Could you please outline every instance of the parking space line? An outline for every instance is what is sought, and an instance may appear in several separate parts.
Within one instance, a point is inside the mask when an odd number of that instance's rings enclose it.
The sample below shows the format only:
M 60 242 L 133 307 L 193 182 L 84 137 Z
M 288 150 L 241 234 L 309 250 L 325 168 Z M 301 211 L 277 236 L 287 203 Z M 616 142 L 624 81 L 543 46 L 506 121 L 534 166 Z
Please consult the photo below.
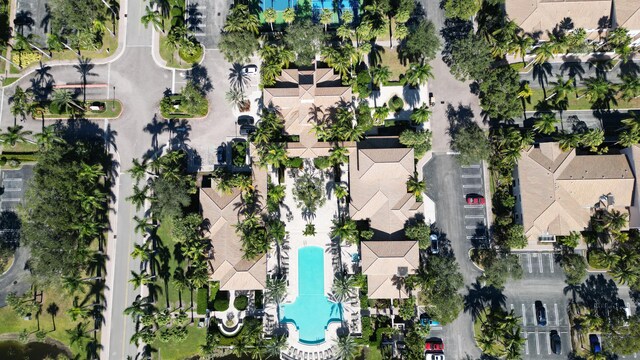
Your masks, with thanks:
M 20 178 L 5 178 L 2 180 L 7 181 L 21 181 L 24 179 Z
M 481 188 L 484 186 L 481 184 L 463 184 L 463 188 Z
M 526 309 L 525 304 L 522 304 L 522 312 L 523 326 L 527 326 Z
M 538 259 L 540 271 L 541 274 L 544 273 L 543 268 L 542 254 L 541 253 L 539 257 L 538 255 Z
M 550 271 L 552 273 L 554 273 L 554 263 L 553 254 L 549 254 Z
M 527 255 L 528 261 L 528 268 L 530 275 L 532 272 L 532 267 L 531 254 L 529 253 L 525 254 Z
M 480 168 L 480 165 L 478 164 L 474 164 L 476 165 L 464 165 L 460 167 L 465 168 L 476 168 L 474 169 Z
M 551 355 L 552 351 L 551 350 L 550 338 L 548 333 L 546 331 L 544 334 L 546 337 L 547 341 L 546 341 L 548 353 L 548 355 Z
M 557 303 L 554 303 L 554 309 L 556 321 L 556 326 L 559 326 L 559 315 Z
M 19 198 L 9 198 L 5 199 L 2 199 L 2 202 L 19 202 L 22 200 Z
M 460 176 L 463 178 L 481 178 L 481 175 L 468 175 L 464 174 Z
M 535 333 L 536 341 L 536 354 L 539 355 L 540 355 L 540 349 L 539 338 L 538 334 L 539 336 L 537 329 Z
M 5 188 L 4 191 L 7 192 L 19 192 L 23 189 L 19 188 Z
M 484 215 L 465 215 L 465 218 L 470 219 L 484 219 Z
M 529 347 L 528 334 L 525 330 L 524 334 L 525 342 L 525 354 L 528 355 L 529 355 Z
M 466 229 L 475 229 L 478 227 L 476 226 L 465 226 Z
M 482 209 L 484 205 L 464 205 L 464 208 L 469 209 Z
M 534 318 L 533 323 L 534 327 L 537 323 L 537 318 L 536 314 L 535 305 L 533 304 L 531 304 L 532 308 L 533 320 Z

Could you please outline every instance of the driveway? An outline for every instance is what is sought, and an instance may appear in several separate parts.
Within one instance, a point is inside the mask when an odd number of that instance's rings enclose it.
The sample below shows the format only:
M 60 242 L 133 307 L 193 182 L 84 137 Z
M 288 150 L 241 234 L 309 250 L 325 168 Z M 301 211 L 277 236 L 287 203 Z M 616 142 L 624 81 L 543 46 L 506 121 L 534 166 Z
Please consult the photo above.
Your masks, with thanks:
M 30 34 L 36 35 L 35 42 L 41 44 L 46 44 L 47 35 L 50 31 L 50 21 L 51 19 L 50 8 L 48 4 L 49 0 L 16 0 L 16 17 L 14 21 L 16 31 L 26 36 Z
M 22 203 L 28 180 L 31 178 L 33 166 L 29 165 L 23 165 L 22 168 L 15 170 L 1 170 L 0 185 L 3 190 L 0 196 L 0 236 L 3 242 L 15 242 L 19 245 L 15 253 L 14 262 L 10 269 L 0 276 L 0 308 L 6 305 L 6 295 L 11 292 L 22 294 L 30 289 L 30 274 L 26 267 L 26 263 L 29 258 L 29 252 L 28 248 L 19 246 L 20 238 L 20 221 L 16 212 L 18 204 Z

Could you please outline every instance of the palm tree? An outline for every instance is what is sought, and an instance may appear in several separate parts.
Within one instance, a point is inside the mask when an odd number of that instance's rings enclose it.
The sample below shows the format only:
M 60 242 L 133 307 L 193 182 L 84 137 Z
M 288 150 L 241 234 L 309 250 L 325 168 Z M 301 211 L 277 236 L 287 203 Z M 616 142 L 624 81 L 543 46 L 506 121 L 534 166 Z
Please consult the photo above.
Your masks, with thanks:
M 64 331 L 69 335 L 70 342 L 71 346 L 77 343 L 82 347 L 84 346 L 85 342 L 91 340 L 87 333 L 86 329 L 87 323 L 77 323 L 73 329 L 68 329 Z
M 331 289 L 333 297 L 337 302 L 342 303 L 354 297 L 355 295 L 355 279 L 347 274 L 343 273 L 338 273 L 334 278 L 333 284 Z
M 383 84 L 389 80 L 391 76 L 391 72 L 389 67 L 387 66 L 382 66 L 378 65 L 378 66 L 371 68 L 370 70 L 373 82 L 376 87 L 378 87 L 382 84 Z
M 622 99 L 629 101 L 630 100 L 640 96 L 640 80 L 637 76 L 627 75 L 621 75 L 620 78 L 623 82 L 619 85 L 619 89 L 622 94 Z
M 340 25 L 336 30 L 336 34 L 342 41 L 349 39 L 353 36 L 353 31 L 349 26 L 345 25 Z
M 279 168 L 285 165 L 288 161 L 287 152 L 284 144 L 280 143 L 270 143 L 261 148 L 260 155 L 260 159 L 263 165 L 267 164 L 271 165 L 275 168 Z
M 354 338 L 349 335 L 345 336 L 339 337 L 336 343 L 337 350 L 336 351 L 336 358 L 343 360 L 354 360 L 358 356 L 359 352 L 358 346 L 355 341 Z
M 406 72 L 404 77 L 401 79 L 403 83 L 407 84 L 412 87 L 417 87 L 426 84 L 428 79 L 433 77 L 432 69 L 429 64 L 411 64 L 409 68 Z
M 70 91 L 62 89 L 54 89 L 51 100 L 51 104 L 57 106 L 61 112 L 65 112 L 69 111 L 69 112 L 73 113 L 73 109 L 75 108 L 81 111 L 84 110 L 76 102 L 73 95 Z
M 238 89 L 233 88 L 231 89 L 225 93 L 225 99 L 235 107 L 239 110 L 241 106 L 245 103 L 246 99 L 245 95 L 243 91 Z
M 147 297 L 139 299 L 134 300 L 132 304 L 124 310 L 124 315 L 131 315 L 134 320 L 138 320 L 138 317 L 149 313 L 153 309 L 153 305 L 149 302 Z
M 559 146 L 562 151 L 568 151 L 568 150 L 576 148 L 580 143 L 580 136 L 577 134 L 571 133 L 561 132 L 557 138 L 555 139 L 559 141 Z
M 584 94 L 594 107 L 600 108 L 601 107 L 608 108 L 611 101 L 615 104 L 615 91 L 611 85 L 606 79 L 599 77 L 592 77 L 584 80 L 586 87 Z
M 11 105 L 10 109 L 11 113 L 14 117 L 14 125 L 15 123 L 15 117 L 20 116 L 23 120 L 29 112 L 30 108 L 31 108 L 30 104 L 32 100 L 32 93 L 30 90 L 24 91 L 20 86 L 16 86 L 13 96 L 9 98 L 9 102 Z
M 347 198 L 349 194 L 348 190 L 346 186 L 340 183 L 335 183 L 334 188 L 334 193 L 337 199 L 341 200 Z
M 86 287 L 87 283 L 82 280 L 79 276 L 63 276 L 62 279 L 62 287 L 72 296 L 77 292 L 83 292 L 84 288 Z
M 0 143 L 4 145 L 9 145 L 14 148 L 18 143 L 23 143 L 27 142 L 26 136 L 33 134 L 31 131 L 23 131 L 23 126 L 17 125 L 7 127 L 7 132 L 0 133 Z
M 55 144 L 61 144 L 65 142 L 59 135 L 57 131 L 53 125 L 51 125 L 43 128 L 41 133 L 35 134 L 34 136 L 40 148 L 45 149 L 49 149 Z
M 637 283 L 638 279 L 639 279 L 637 262 L 638 260 L 638 256 L 634 254 L 630 254 L 627 256 L 623 256 L 623 260 L 619 261 L 610 269 L 609 273 L 618 283 L 622 284 L 631 285 Z M 633 258 L 631 259 L 624 259 L 626 258 Z
M 273 8 L 269 8 L 269 9 L 264 10 L 263 15 L 266 22 L 270 24 L 271 30 L 272 32 L 273 30 L 273 23 L 276 21 L 277 17 L 277 13 Z
M 345 219 L 336 219 L 332 220 L 333 224 L 331 228 L 330 234 L 332 238 L 338 237 L 342 241 L 348 244 L 354 243 L 357 239 L 359 233 L 357 229 L 357 225 L 356 222 L 348 217 L 343 218 Z
M 71 307 L 67 310 L 67 314 L 70 316 L 73 321 L 76 321 L 78 317 L 80 317 L 84 319 L 89 315 L 89 309 L 78 302 L 78 297 L 74 297 L 74 299 Z
M 182 293 L 189 288 L 189 283 L 185 276 L 184 271 L 181 267 L 176 267 L 172 277 L 172 280 L 175 288 L 178 292 L 179 303 L 179 307 L 182 308 Z
M 289 24 L 293 23 L 296 17 L 296 13 L 294 9 L 295 8 L 287 7 L 283 12 L 282 16 L 284 21 L 288 24 Z
M 530 48 L 534 45 L 535 41 L 532 37 L 526 34 L 521 35 L 517 34 L 514 39 L 513 43 L 513 47 L 512 49 L 515 56 L 520 56 L 524 65 L 525 62 L 525 57 L 528 50 Z
M 605 213 L 605 219 L 606 223 L 605 227 L 614 233 L 618 233 L 622 229 L 627 226 L 628 218 L 628 214 L 622 213 L 621 211 L 614 209 Z
M 137 273 L 133 271 L 131 271 L 131 274 L 132 278 L 128 282 L 134 285 L 134 289 L 136 289 L 142 285 L 146 285 L 152 282 L 154 277 L 144 271 L 140 272 L 142 273 Z
M 266 342 L 265 350 L 267 357 L 280 358 L 280 354 L 282 350 L 284 350 L 287 344 L 287 337 L 280 335 L 272 338 Z
M 411 176 L 409 178 L 406 182 L 407 190 L 407 192 L 412 194 L 417 197 L 415 198 L 421 197 L 422 194 L 425 190 L 426 185 L 424 180 L 420 181 L 418 178 L 418 176 L 417 172 L 413 172 L 415 173 Z
M 138 244 L 134 244 L 134 246 L 133 250 L 130 255 L 132 258 L 141 260 L 142 261 L 148 261 L 150 257 L 150 252 L 148 248 L 146 246 Z
M 328 25 L 332 22 L 333 12 L 329 9 L 324 8 L 321 13 L 320 16 L 320 23 L 324 26 L 324 30 L 326 33 Z
M 533 129 L 540 134 L 549 135 L 556 131 L 556 125 L 558 122 L 558 120 L 553 113 L 544 113 L 538 118 L 534 121 Z
M 147 5 L 145 9 L 145 14 L 141 17 L 141 21 L 143 25 L 147 28 L 150 23 L 153 27 L 153 28 L 164 33 L 164 18 L 158 10 L 153 10 Z
M 131 202 L 136 208 L 136 210 L 140 210 L 144 205 L 144 204 L 148 197 L 147 198 L 147 193 L 149 189 L 149 185 L 145 185 L 141 188 L 136 184 L 133 189 L 133 193 L 131 196 L 127 197 L 127 200 Z
M 339 146 L 335 146 L 334 148 L 330 150 L 329 159 L 329 160 L 334 166 L 338 166 L 342 164 L 345 164 L 348 160 L 349 151 L 347 148 Z
M 431 111 L 426 103 L 424 103 L 419 107 L 414 109 L 411 115 L 410 114 L 410 118 L 414 123 L 418 124 L 422 124 L 428 121 L 430 117 L 432 112 Z
M 541 65 L 546 62 L 555 55 L 554 51 L 553 44 L 549 42 L 544 42 L 532 51 L 535 56 L 533 63 L 536 64 Z
M 136 183 L 137 183 L 146 175 L 152 175 L 147 170 L 148 165 L 145 160 L 141 161 L 136 158 L 135 157 L 132 161 L 132 165 L 130 169 L 128 171 Z

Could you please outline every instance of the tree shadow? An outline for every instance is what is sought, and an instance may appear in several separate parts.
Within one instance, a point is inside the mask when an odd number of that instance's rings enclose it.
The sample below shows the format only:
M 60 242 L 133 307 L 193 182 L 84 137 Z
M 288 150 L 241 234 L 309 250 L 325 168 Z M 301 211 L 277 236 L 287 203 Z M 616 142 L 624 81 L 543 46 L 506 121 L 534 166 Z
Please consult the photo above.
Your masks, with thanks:
M 585 68 L 584 70 L 583 64 L 580 58 L 573 56 L 568 56 L 564 58 L 564 62 L 560 66 L 560 75 L 565 76 L 565 72 L 569 78 L 578 79 L 582 80 L 585 73 Z
M 48 33 L 49 31 L 49 24 L 51 20 L 52 16 L 51 12 L 51 8 L 49 4 L 45 4 L 44 6 L 45 10 L 45 14 L 42 18 L 40 22 L 39 27 L 42 28 L 44 33 Z
M 548 83 L 548 76 L 552 74 L 552 66 L 549 62 L 545 62 L 541 64 L 534 64 L 532 71 L 533 79 L 536 80 L 543 90 L 544 95 L 545 99 L 547 97 L 546 90 L 546 86 Z
M 582 304 L 587 307 L 605 321 L 611 324 L 617 324 L 621 322 L 625 315 L 625 303 L 618 295 L 618 288 L 615 282 L 610 279 L 606 279 L 602 274 L 589 276 L 577 292 Z
M 14 24 L 16 28 L 16 31 L 22 35 L 24 35 L 25 26 L 30 32 L 35 24 L 35 20 L 33 18 L 31 11 L 26 11 L 22 10 L 17 12 L 14 20 Z
M 484 286 L 477 281 L 470 286 L 472 287 L 467 286 L 468 294 L 464 296 L 464 311 L 470 314 L 474 320 L 488 307 L 494 309 L 504 307 L 506 303 L 506 297 L 501 290 L 493 286 Z
M 91 63 L 91 59 L 83 57 L 78 57 L 78 64 L 73 66 L 79 74 L 82 82 L 82 86 L 83 102 L 86 102 L 86 91 L 87 81 L 88 77 L 96 76 L 99 74 L 92 72 L 92 71 L 95 66 Z
M 474 115 L 473 111 L 469 105 L 463 105 L 460 103 L 455 107 L 449 103 L 447 104 L 446 115 L 449 126 L 448 127 L 448 133 L 452 136 L 450 137 L 455 137 L 456 133 L 462 128 L 469 126 L 475 125 L 474 119 Z
M 473 32 L 473 23 L 467 20 L 451 19 L 447 19 L 440 33 L 444 41 L 442 52 L 442 59 L 449 67 L 452 63 L 450 58 L 452 45 L 457 41 L 464 38 Z
M 194 32 L 198 31 L 202 22 L 202 13 L 198 9 L 199 3 L 195 2 L 196 3 L 189 3 L 186 10 L 186 24 L 189 31 Z
M 186 77 L 187 81 L 191 81 L 203 91 L 206 92 L 213 90 L 213 85 L 208 75 L 207 69 L 199 64 L 194 64 L 191 69 L 186 72 Z
M 609 71 L 613 70 L 614 64 L 611 59 L 603 59 L 601 60 L 590 60 L 588 63 L 589 69 L 594 70 L 597 78 L 601 78 L 605 80 L 608 80 L 607 76 Z
M 40 62 L 40 67 L 36 68 L 34 76 L 30 80 L 31 84 L 30 88 L 32 93 L 37 101 L 42 101 L 46 100 L 53 91 L 53 87 L 55 83 L 54 79 L 50 72 L 51 67 Z

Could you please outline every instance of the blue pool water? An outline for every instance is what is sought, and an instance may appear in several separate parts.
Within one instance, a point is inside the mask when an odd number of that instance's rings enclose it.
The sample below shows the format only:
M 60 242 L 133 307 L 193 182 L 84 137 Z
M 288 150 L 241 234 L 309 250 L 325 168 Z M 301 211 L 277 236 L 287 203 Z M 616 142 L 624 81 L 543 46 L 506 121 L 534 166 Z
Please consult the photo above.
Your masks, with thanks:
M 295 7 L 295 6 L 303 3 L 303 1 L 293 0 L 262 0 L 262 10 L 272 8 L 277 11 L 282 11 L 289 7 Z M 311 0 L 312 8 L 315 9 L 322 9 L 324 8 L 334 10 L 333 1 L 335 0 Z M 351 10 L 359 8 L 359 0 L 338 0 L 338 3 L 341 9 L 347 9 Z
M 341 305 L 329 301 L 324 292 L 324 252 L 322 248 L 314 246 L 309 246 L 298 249 L 298 296 L 293 303 L 282 305 L 281 321 L 294 324 L 299 332 L 300 342 L 312 344 L 324 341 L 326 328 L 329 323 L 341 320 Z
M 262 9 L 265 9 L 272 8 L 277 11 L 284 11 L 288 6 L 289 8 L 291 3 L 295 4 L 298 0 L 263 0 L 262 3 Z

